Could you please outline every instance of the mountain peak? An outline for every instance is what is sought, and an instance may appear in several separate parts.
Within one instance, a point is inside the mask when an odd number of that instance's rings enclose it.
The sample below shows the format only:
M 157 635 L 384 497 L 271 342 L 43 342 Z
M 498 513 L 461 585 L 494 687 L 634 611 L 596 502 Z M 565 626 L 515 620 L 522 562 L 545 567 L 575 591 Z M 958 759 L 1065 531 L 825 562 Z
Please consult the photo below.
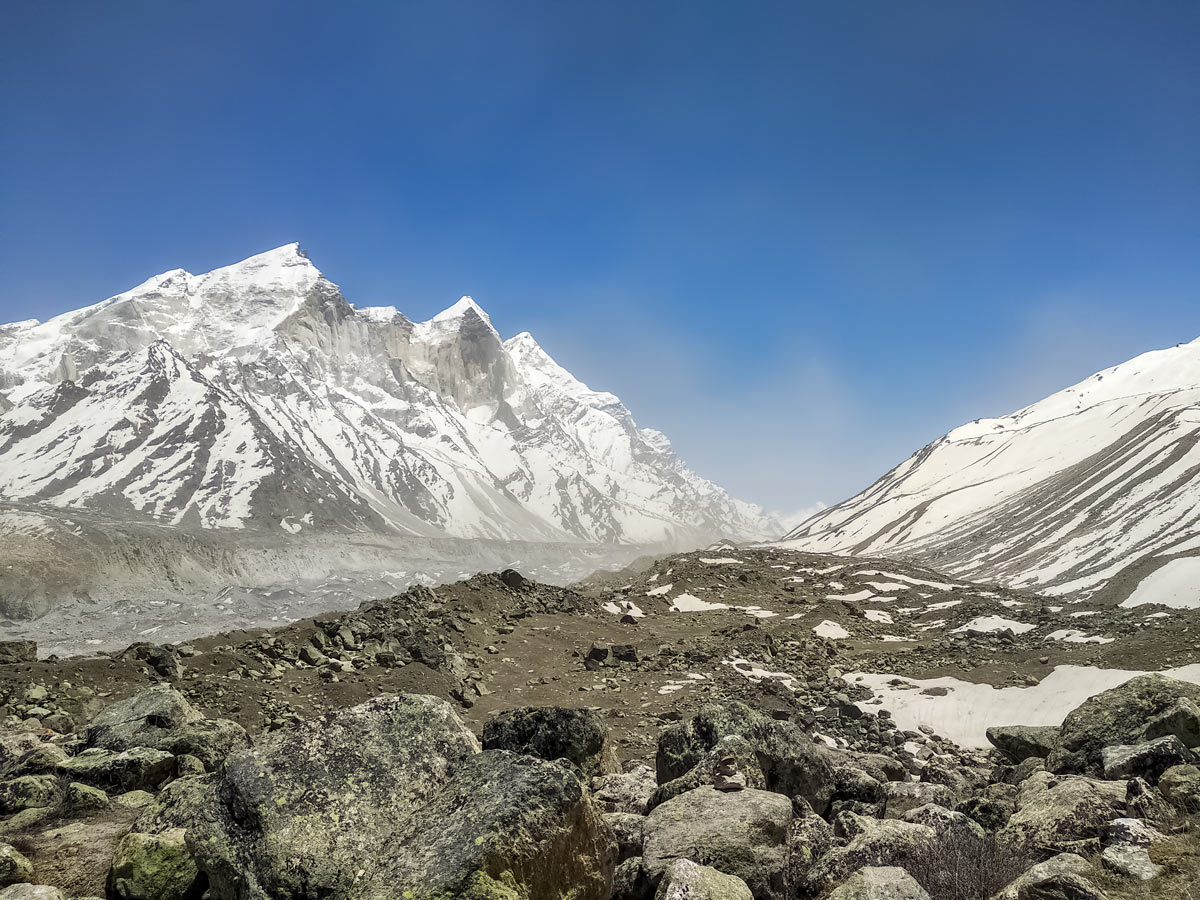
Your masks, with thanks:
M 454 304 L 436 315 L 428 321 L 440 323 L 459 319 L 473 312 L 488 326 L 492 325 L 490 318 L 486 312 L 468 295 L 464 295 Z

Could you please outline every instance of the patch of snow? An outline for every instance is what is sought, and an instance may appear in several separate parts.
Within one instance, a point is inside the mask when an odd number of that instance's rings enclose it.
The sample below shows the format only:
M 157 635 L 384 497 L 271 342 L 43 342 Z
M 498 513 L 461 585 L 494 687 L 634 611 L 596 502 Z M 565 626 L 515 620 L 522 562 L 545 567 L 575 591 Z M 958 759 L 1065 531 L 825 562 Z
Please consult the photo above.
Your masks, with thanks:
M 742 564 L 743 560 L 732 558 L 700 558 L 699 562 L 709 565 Z
M 870 621 L 883 624 L 894 624 L 892 614 L 882 610 L 866 610 L 865 617 Z
M 1084 631 L 1069 629 L 1059 629 L 1047 635 L 1047 640 L 1061 641 L 1069 643 L 1090 643 L 1105 644 L 1114 642 L 1115 638 L 1096 636 L 1088 636 Z
M 1131 608 L 1148 604 L 1157 604 L 1176 609 L 1189 609 L 1200 608 L 1200 557 L 1173 559 L 1142 580 L 1135 589 L 1119 606 L 1123 608 Z
M 842 639 L 850 637 L 850 632 L 838 623 L 831 620 L 825 620 L 812 628 L 814 633 L 821 637 L 829 639 Z
M 953 629 L 952 633 L 961 633 L 969 631 L 980 633 L 987 633 L 1010 630 L 1015 634 L 1022 634 L 1035 629 L 1036 625 L 1024 623 L 998 616 L 982 616 L 973 619 L 957 629 Z

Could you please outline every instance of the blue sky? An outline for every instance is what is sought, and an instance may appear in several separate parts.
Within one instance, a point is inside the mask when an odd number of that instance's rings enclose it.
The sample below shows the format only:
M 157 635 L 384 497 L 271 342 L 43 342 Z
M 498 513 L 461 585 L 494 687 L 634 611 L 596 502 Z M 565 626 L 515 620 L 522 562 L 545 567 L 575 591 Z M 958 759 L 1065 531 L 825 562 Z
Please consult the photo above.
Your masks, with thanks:
M 1200 336 L 1200 4 L 1193 2 L 630 2 L 114 2 L 11 3 L 0 46 L 0 321 L 46 316 L 101 299 L 175 266 L 200 272 L 296 239 L 356 305 L 391 304 L 420 319 L 471 293 L 506 336 L 526 329 L 583 381 L 619 393 L 641 422 L 665 430 L 689 464 L 741 496 L 784 511 L 848 496 L 932 438 L 967 419 L 1006 412 L 1136 353 Z

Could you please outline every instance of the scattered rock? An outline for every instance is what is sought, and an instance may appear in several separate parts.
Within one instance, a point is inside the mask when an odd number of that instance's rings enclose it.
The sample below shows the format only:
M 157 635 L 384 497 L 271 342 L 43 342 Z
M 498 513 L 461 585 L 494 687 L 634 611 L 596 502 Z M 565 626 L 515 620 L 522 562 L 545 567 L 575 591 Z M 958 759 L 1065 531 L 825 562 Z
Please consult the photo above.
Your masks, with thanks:
M 743 880 L 710 867 L 697 864 L 689 859 L 677 859 L 666 868 L 654 900 L 753 900 L 753 894 Z
M 566 758 L 588 777 L 618 772 L 619 766 L 604 723 L 598 714 L 589 710 L 560 707 L 521 707 L 506 710 L 488 720 L 484 727 L 482 745 L 485 750 L 499 749 L 532 755 L 550 761 Z
M 833 891 L 827 900 L 930 900 L 929 895 L 911 875 L 902 868 L 894 866 L 868 866 L 858 871 Z

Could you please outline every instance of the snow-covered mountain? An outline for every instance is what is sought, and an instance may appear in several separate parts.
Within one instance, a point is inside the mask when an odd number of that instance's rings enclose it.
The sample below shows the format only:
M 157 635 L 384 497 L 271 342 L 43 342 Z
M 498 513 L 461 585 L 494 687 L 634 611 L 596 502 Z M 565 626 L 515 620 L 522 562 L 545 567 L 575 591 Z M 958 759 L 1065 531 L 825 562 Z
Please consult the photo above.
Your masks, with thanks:
M 1146 353 L 1003 418 L 975 420 L 930 443 L 861 493 L 808 519 L 783 539 L 793 547 L 830 552 L 910 557 L 966 577 L 1062 594 L 1093 594 L 1133 605 L 1153 601 L 1200 606 L 1200 339 L 1171 348 Z
M 394 308 L 354 308 L 294 243 L 201 276 L 172 270 L 103 302 L 52 319 L 0 326 L 0 501 L 40 504 L 182 527 L 280 532 L 327 531 L 518 540 L 695 546 L 719 537 L 769 537 L 773 522 L 686 468 L 659 432 L 640 428 L 615 395 L 590 390 L 561 367 L 526 332 L 503 341 L 485 312 L 467 296 L 427 322 L 412 322 Z

